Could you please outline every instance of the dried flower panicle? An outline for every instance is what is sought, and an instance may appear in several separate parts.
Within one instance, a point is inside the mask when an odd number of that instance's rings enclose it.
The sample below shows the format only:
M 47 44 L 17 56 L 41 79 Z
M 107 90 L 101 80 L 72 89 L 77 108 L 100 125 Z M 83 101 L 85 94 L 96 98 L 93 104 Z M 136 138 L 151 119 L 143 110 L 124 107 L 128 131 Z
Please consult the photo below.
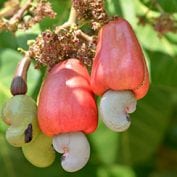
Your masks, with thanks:
M 76 58 L 80 60 L 86 65 L 89 67 L 92 63 L 92 58 L 94 57 L 95 49 L 95 45 L 94 41 L 88 41 L 79 36 L 75 30 L 69 29 L 64 29 L 57 33 L 57 34 L 53 32 L 48 30 L 42 33 L 42 35 L 38 36 L 35 42 L 29 48 L 31 58 L 34 58 L 37 62 L 37 66 L 38 68 L 41 64 L 42 65 L 48 66 L 49 69 L 53 67 L 56 64 L 63 60 L 70 58 Z
M 154 29 L 154 30 L 158 32 L 159 37 L 163 36 L 164 35 L 169 32 L 171 32 L 176 33 L 177 31 L 177 21 L 174 19 L 172 14 L 167 13 L 163 13 L 161 14 L 157 17 L 153 18 L 148 18 L 146 15 L 138 16 L 138 24 L 145 26 L 147 24 L 151 25 Z
M 11 18 L 7 19 L 5 19 L 0 16 L 0 30 L 7 30 L 13 32 L 17 31 L 19 29 L 27 29 L 38 23 L 46 17 L 53 18 L 55 18 L 56 14 L 52 9 L 51 5 L 48 1 L 44 0 L 39 0 L 38 3 L 32 5 L 33 0 L 27 0 L 22 7 L 18 8 Z M 14 0 L 10 0 L 12 1 Z M 14 13 L 14 10 L 13 11 Z M 28 15 L 29 14 L 31 15 Z
M 33 26 L 34 24 L 38 23 L 44 19 L 44 18 L 48 17 L 52 19 L 54 19 L 56 15 L 56 14 L 53 10 L 51 6 L 51 3 L 50 3 L 45 0 L 43 0 L 39 2 L 37 6 L 33 9 L 29 10 L 31 11 L 31 18 L 30 18 L 23 24 L 24 28 L 28 28 Z
M 154 19 L 155 23 L 154 24 L 154 29 L 161 35 L 162 35 L 168 32 L 177 32 L 177 21 L 175 21 L 171 15 L 167 13 L 164 13 L 162 14 L 158 17 Z
M 169 32 L 176 33 L 177 31 L 177 20 L 174 18 L 173 13 L 166 12 L 157 0 L 151 0 L 151 4 L 146 12 L 142 15 L 138 15 L 138 24 L 145 26 L 146 24 L 150 25 L 155 29 L 153 30 L 157 31 L 159 37 L 161 37 L 167 33 Z M 160 13 L 161 14 L 156 17 L 151 16 L 149 12 L 150 12 L 152 7 L 157 9 L 158 13 L 159 11 Z
M 96 30 L 98 29 L 104 24 L 108 21 L 108 17 L 104 8 L 104 1 L 102 0 L 96 0 L 98 1 L 92 0 L 72 0 L 73 4 L 73 6 L 75 9 L 77 14 L 77 18 L 80 20 L 91 20 L 92 26 L 93 29 Z

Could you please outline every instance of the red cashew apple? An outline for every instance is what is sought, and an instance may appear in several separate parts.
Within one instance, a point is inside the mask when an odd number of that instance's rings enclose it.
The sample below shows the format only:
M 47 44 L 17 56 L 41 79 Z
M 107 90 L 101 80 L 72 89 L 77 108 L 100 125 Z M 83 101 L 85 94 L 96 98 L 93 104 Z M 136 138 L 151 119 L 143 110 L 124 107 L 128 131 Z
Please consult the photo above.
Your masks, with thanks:
M 86 68 L 81 64 L 81 62 L 76 59 L 69 59 L 60 63 L 53 67 L 51 71 L 48 74 L 43 84 L 40 92 L 38 108 L 38 117 L 39 125 L 42 131 L 47 135 L 51 136 L 63 133 L 81 131 L 85 133 L 91 133 L 96 129 L 97 125 L 97 108 L 92 91 L 90 85 L 90 78 Z
M 79 60 L 75 59 L 68 59 L 54 66 L 43 83 L 40 93 L 39 99 L 38 110 L 38 117 L 39 125 L 44 134 L 50 136 L 54 136 L 53 141 L 53 146 L 55 150 L 61 153 L 65 153 L 62 159 L 62 167 L 67 171 L 71 172 L 76 171 L 82 168 L 87 162 L 89 158 L 90 152 L 90 147 L 84 134 L 92 133 L 96 129 L 98 121 L 97 118 L 97 107 L 94 99 L 94 95 L 91 88 L 90 83 L 90 77 L 87 70 L 84 66 Z M 79 152 L 81 153 L 79 156 Z
M 98 41 L 91 74 L 91 85 L 93 90 L 95 94 L 102 96 L 100 104 L 100 112 L 102 116 L 103 120 L 108 127 L 115 131 L 122 131 L 128 128 L 130 124 L 128 113 L 135 111 L 136 105 L 136 100 L 140 99 L 145 96 L 148 90 L 149 86 L 149 76 L 148 71 L 143 53 L 139 43 L 134 32 L 132 28 L 128 22 L 122 18 L 118 18 L 113 21 L 111 21 L 107 24 L 103 26 L 99 33 L 98 37 Z
M 115 90 L 131 90 L 135 95 L 136 99 L 142 98 L 147 92 L 149 85 L 149 81 L 148 72 L 145 61 L 143 53 L 139 43 L 133 30 L 129 23 L 125 20 L 121 18 L 117 18 L 119 19 L 114 20 L 103 26 L 99 33 L 99 35 L 97 47 L 91 74 L 91 84 L 94 92 L 98 95 L 102 95 L 105 91 L 110 89 Z

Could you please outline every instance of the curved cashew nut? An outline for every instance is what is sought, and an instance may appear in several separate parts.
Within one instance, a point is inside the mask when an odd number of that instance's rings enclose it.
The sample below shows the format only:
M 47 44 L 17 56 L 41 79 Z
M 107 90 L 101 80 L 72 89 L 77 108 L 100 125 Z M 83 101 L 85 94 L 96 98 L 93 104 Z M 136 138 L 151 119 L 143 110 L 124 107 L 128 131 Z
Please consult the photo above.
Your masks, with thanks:
M 66 133 L 58 135 L 53 138 L 53 145 L 55 150 L 60 153 L 63 153 L 62 160 L 61 164 L 64 170 L 70 172 L 74 172 L 79 170 L 85 166 L 89 159 L 90 153 L 90 146 L 86 137 L 82 132 L 76 132 L 72 133 Z
M 131 123 L 130 118 L 128 114 L 134 112 L 136 109 L 136 104 L 137 102 L 135 97 L 131 91 L 116 91 L 110 90 L 106 92 L 105 92 L 101 99 L 100 104 L 100 113 L 104 123 L 105 123 L 107 127 L 114 131 L 121 132 L 127 130 Z

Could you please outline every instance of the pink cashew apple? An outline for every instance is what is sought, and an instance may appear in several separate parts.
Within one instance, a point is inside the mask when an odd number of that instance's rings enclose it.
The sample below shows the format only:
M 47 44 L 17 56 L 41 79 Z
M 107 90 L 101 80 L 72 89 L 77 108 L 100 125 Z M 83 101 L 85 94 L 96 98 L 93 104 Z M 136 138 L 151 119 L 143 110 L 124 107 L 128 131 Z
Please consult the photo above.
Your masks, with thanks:
M 132 28 L 128 22 L 122 18 L 117 18 L 102 27 L 99 33 L 97 46 L 92 68 L 91 75 L 91 85 L 93 90 L 95 94 L 102 96 L 100 103 L 100 112 L 103 120 L 108 127 L 115 131 L 123 131 L 128 128 L 130 124 L 130 120 L 128 114 L 136 110 L 136 100 L 140 99 L 145 96 L 148 90 L 149 86 L 149 76 L 148 71 L 143 53 L 139 43 L 134 32 Z
M 87 134 L 92 132 L 96 129 L 97 125 L 97 108 L 92 91 L 90 85 L 90 78 L 87 70 L 79 60 L 75 59 L 69 59 L 58 64 L 54 66 L 47 76 L 43 84 L 40 92 L 38 108 L 38 117 L 39 125 L 41 129 L 46 135 L 51 136 L 56 135 L 62 133 L 74 132 L 81 131 Z

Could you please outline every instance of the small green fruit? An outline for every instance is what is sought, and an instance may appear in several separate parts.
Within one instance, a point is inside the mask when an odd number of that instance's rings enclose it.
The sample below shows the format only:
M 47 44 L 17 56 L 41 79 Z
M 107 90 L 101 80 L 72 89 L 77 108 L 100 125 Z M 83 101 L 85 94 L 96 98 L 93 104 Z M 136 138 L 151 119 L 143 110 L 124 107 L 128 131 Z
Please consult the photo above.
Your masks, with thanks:
M 2 118 L 5 123 L 9 125 L 10 125 L 6 132 L 6 138 L 9 143 L 10 144 L 16 147 L 20 147 L 24 144 L 30 142 L 40 131 L 38 127 L 37 118 L 37 107 L 35 101 L 30 97 L 26 95 L 17 95 L 8 100 L 8 101 L 4 106 L 2 110 Z
M 44 134 L 40 133 L 34 140 L 29 143 L 26 144 L 22 146 L 22 150 L 24 154 L 24 155 L 29 162 L 38 167 L 47 167 L 51 165 L 54 162 L 55 158 L 55 152 L 52 146 L 52 138 L 50 137 L 45 136 Z

